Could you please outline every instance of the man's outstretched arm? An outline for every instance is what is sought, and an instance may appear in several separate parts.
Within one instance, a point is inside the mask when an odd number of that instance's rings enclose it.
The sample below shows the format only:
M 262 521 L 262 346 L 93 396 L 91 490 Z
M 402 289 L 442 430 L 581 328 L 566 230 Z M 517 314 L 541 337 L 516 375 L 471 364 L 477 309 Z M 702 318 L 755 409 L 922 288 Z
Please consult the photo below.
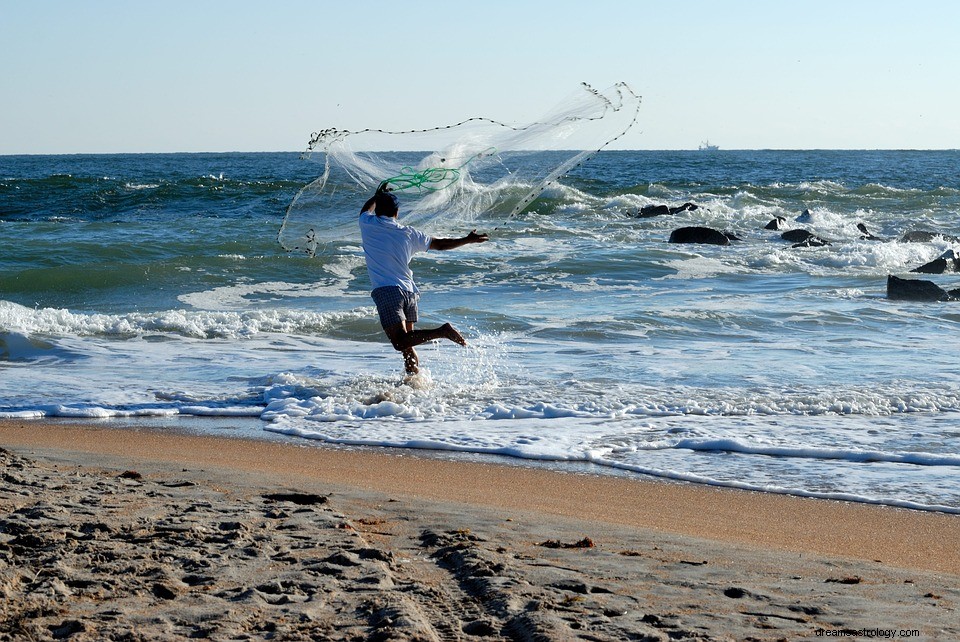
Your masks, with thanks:
M 486 234 L 477 234 L 476 230 L 474 230 L 464 237 L 454 239 L 442 238 L 433 238 L 428 249 L 433 250 L 442 251 L 455 249 L 468 244 L 481 243 L 486 242 L 490 237 Z

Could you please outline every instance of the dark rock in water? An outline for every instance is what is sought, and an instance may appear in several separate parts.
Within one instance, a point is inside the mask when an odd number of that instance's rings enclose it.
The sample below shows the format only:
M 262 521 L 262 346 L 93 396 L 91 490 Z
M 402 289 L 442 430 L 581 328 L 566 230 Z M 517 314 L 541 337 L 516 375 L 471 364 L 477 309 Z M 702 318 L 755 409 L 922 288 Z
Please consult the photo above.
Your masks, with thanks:
M 786 218 L 778 216 L 771 221 L 763 228 L 769 230 L 778 230 L 782 229 L 786 222 Z
M 795 229 L 783 233 L 780 237 L 784 240 L 794 243 L 793 247 L 818 247 L 830 245 L 830 243 L 806 230 L 802 229 Z
M 947 260 L 942 258 L 938 258 L 919 267 L 910 270 L 911 273 L 942 274 L 946 272 L 948 264 Z M 949 271 L 956 271 L 952 266 Z
M 955 298 L 948 292 L 931 281 L 916 279 L 903 279 L 889 274 L 887 285 L 887 298 L 894 300 L 931 301 L 949 301 Z
M 670 214 L 676 214 L 685 211 L 694 211 L 700 208 L 695 203 L 687 202 L 682 205 L 677 207 L 670 207 Z
M 795 220 L 798 222 L 805 223 L 811 222 L 813 218 L 813 214 L 811 213 L 809 209 L 805 209 Z
M 670 208 L 665 205 L 648 205 L 642 207 L 636 216 L 638 218 L 649 218 L 664 215 L 670 215 Z
M 939 237 L 947 241 L 960 243 L 960 238 L 953 236 L 940 233 L 919 230 L 906 232 L 899 240 L 902 242 L 930 242 Z
M 795 230 L 790 230 L 781 234 L 781 239 L 792 242 L 803 242 L 814 236 L 811 232 L 803 229 L 793 229 Z
M 685 227 L 674 230 L 670 235 L 669 242 L 674 243 L 696 243 L 722 245 L 727 245 L 732 240 L 741 240 L 731 233 L 718 231 L 711 228 L 701 227 Z
M 931 242 L 936 235 L 931 232 L 916 230 L 918 231 L 910 231 L 903 234 L 899 240 L 902 242 Z
M 858 223 L 857 226 L 858 230 L 862 233 L 861 240 L 871 240 L 880 241 L 885 240 L 871 234 L 863 223 Z
M 914 273 L 941 274 L 949 272 L 960 272 L 960 258 L 958 258 L 953 250 L 949 250 L 937 259 L 910 271 Z
M 687 202 L 680 206 L 672 207 L 665 205 L 648 205 L 642 207 L 636 216 L 638 218 L 649 218 L 664 215 L 673 215 L 685 211 L 694 211 L 700 207 L 693 203 Z

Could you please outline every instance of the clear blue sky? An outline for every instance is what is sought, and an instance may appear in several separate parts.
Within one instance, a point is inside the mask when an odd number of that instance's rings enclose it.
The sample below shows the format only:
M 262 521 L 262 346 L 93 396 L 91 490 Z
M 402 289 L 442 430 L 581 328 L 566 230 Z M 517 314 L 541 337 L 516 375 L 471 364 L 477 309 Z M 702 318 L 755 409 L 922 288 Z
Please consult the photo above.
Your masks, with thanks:
M 960 148 L 960 40 L 960 2 L 923 0 L 689 1 L 598 0 L 348 1 L 146 0 L 0 0 L 0 59 L 5 62 L 0 94 L 0 154 L 29 153 L 223 151 L 301 151 L 313 131 L 332 126 L 351 129 L 431 126 L 480 115 L 518 123 L 537 117 L 585 81 L 601 88 L 626 80 L 644 98 L 639 125 L 620 145 L 637 149 L 691 149 L 707 138 L 724 148 Z

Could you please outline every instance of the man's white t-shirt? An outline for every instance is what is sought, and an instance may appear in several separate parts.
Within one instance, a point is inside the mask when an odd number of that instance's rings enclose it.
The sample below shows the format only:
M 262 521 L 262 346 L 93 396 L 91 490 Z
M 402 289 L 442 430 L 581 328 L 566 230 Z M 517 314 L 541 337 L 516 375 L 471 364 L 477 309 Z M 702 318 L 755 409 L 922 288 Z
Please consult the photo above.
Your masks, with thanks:
M 373 289 L 388 286 L 396 286 L 409 292 L 418 293 L 409 264 L 414 254 L 428 250 L 432 238 L 412 227 L 401 225 L 395 217 L 377 216 L 369 212 L 362 212 L 359 218 L 361 237 L 368 270 Z

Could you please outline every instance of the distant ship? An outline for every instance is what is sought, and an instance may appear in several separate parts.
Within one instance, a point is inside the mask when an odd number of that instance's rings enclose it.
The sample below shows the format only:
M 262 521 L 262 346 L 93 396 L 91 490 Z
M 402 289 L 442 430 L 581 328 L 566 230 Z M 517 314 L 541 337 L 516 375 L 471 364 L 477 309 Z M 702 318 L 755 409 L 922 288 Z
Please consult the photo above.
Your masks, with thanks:
M 706 140 L 699 145 L 699 151 L 717 151 L 719 148 L 719 146 L 710 144 L 709 140 Z

